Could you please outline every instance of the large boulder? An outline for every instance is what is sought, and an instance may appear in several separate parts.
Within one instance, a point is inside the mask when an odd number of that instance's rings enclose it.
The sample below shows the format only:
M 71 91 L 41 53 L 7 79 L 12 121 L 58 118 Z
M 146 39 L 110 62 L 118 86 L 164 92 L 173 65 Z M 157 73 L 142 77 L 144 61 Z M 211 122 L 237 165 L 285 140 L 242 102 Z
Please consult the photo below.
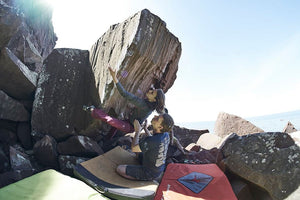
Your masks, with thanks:
M 17 135 L 19 140 L 22 145 L 23 148 L 28 149 L 26 150 L 32 149 L 33 145 L 31 134 L 31 127 L 29 122 L 19 122 L 17 128 Z
M 57 38 L 54 32 L 51 17 L 52 19 L 52 11 L 51 7 L 47 6 L 43 0 L 7 0 L 5 4 L 2 0 L 0 3 L 3 7 L 0 11 L 0 15 L 4 15 L 3 20 L 1 16 L 0 25 L 1 29 L 0 36 L 5 35 L 1 47 L 7 46 L 24 64 L 25 64 L 32 70 L 38 72 L 41 70 L 43 61 L 52 51 L 56 43 Z
M 220 112 L 215 123 L 214 132 L 217 136 L 224 137 L 230 134 L 231 133 L 236 133 L 236 134 L 241 136 L 243 135 L 255 133 L 264 132 L 261 128 L 255 126 L 255 125 L 248 121 L 238 116 L 230 114 L 224 112 Z
M 279 132 L 267 132 L 263 133 L 251 134 L 244 136 L 233 135 L 226 140 L 221 149 L 225 158 L 224 160 L 226 168 L 230 170 L 234 174 L 266 190 L 274 200 L 284 199 L 289 197 L 289 195 L 298 193 L 300 192 L 298 188 L 300 184 L 300 148 L 288 134 Z
M 9 170 L 10 168 L 10 164 L 9 160 L 2 149 L 0 145 L 0 174 L 4 172 Z
M 17 58 L 11 50 L 7 48 L 1 49 L 0 60 L 0 86 L 3 91 L 10 96 L 16 99 L 33 99 L 36 87 L 37 81 L 37 73 L 33 72 Z
M 59 166 L 58 161 L 57 144 L 54 138 L 48 135 L 47 135 L 42 138 L 42 139 L 35 143 L 34 147 L 33 148 L 33 152 L 35 157 L 39 162 L 41 164 L 45 166 L 48 166 L 53 168 L 58 169 Z
M 173 128 L 173 132 L 175 137 L 179 140 L 180 144 L 184 147 L 187 147 L 189 144 L 194 143 L 198 140 L 201 135 L 209 132 L 209 130 L 205 129 L 204 130 L 200 130 L 188 129 L 183 127 L 177 126 L 175 125 Z
M 214 148 L 218 148 L 222 140 L 223 139 L 215 134 L 209 133 L 204 133 L 206 134 L 202 134 L 199 138 L 196 143 L 198 146 L 199 144 L 201 148 L 208 149 L 208 150 Z
M 0 91 L 0 103 L 1 101 L 0 108 L 0 118 L 3 119 L 14 121 L 29 121 L 30 119 L 30 115 L 28 111 L 26 110 L 22 104 L 15 100 L 10 97 L 1 90 Z
M 18 15 L 16 15 L 16 9 L 10 6 L 4 2 L 2 1 L 0 1 L 0 49 L 1 49 L 6 46 L 12 36 L 17 32 L 19 27 L 22 22 L 22 18 Z
M 23 153 L 19 151 L 15 148 L 11 146 L 10 149 L 10 161 L 11 167 L 14 171 L 18 170 L 22 170 L 26 169 L 27 170 L 31 170 L 32 168 L 31 162 L 30 161 L 28 155 Z
M 76 165 L 80 164 L 81 163 L 90 159 L 90 158 L 79 157 L 66 155 L 60 155 L 58 159 L 59 161 L 60 171 L 64 174 L 66 174 L 70 176 L 74 176 L 73 172 Z
M 298 146 L 300 146 L 300 131 L 296 131 L 296 132 L 289 133 L 289 134 L 293 139 Z
M 13 132 L 7 129 L 3 128 L 0 125 L 0 144 L 3 143 L 3 144 L 6 149 L 9 148 L 9 145 L 13 145 L 17 143 L 17 135 Z
M 292 133 L 297 131 L 297 130 L 292 123 L 288 121 L 288 122 L 284 128 L 282 132 L 288 133 Z
M 33 105 L 32 118 L 31 122 L 32 126 L 32 131 L 35 132 L 50 135 L 59 140 L 78 133 L 87 129 L 92 122 L 90 114 L 82 110 L 83 105 L 91 105 L 89 104 L 99 105 L 99 99 L 97 98 L 93 74 L 89 62 L 89 53 L 87 50 L 69 49 L 54 49 L 44 63 L 45 66 L 40 75 Z
M 94 157 L 100 155 L 104 153 L 100 146 L 93 140 L 91 138 L 83 136 L 74 136 L 67 139 L 67 140 L 58 144 L 57 148 L 59 153 L 62 155 L 80 156 L 87 157 Z
M 175 81 L 178 68 L 178 64 L 181 53 L 181 44 L 178 39 L 166 28 L 166 23 L 146 9 L 137 13 L 123 22 L 119 24 L 114 25 L 102 36 L 98 40 L 92 47 L 90 51 L 90 60 L 95 76 L 95 82 L 102 105 L 108 111 L 111 107 L 119 116 L 122 112 L 125 118 L 132 108 L 120 95 L 117 90 L 113 85 L 112 79 L 108 71 L 108 65 L 117 70 L 117 77 L 126 90 L 140 97 L 144 95 L 152 84 L 157 88 L 162 88 L 164 92 L 168 91 Z

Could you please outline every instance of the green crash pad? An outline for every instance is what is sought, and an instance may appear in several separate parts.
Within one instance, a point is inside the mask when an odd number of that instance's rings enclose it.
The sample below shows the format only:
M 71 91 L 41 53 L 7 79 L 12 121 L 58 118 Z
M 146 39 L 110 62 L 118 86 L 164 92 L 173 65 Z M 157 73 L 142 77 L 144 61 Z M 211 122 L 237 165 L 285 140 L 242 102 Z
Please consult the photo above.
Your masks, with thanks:
M 59 199 L 68 200 L 102 200 L 107 198 L 103 196 L 95 190 L 83 182 L 79 180 L 62 174 L 54 170 L 50 169 L 39 173 L 4 187 L 0 189 L 0 199 L 3 200 L 61 200 Z

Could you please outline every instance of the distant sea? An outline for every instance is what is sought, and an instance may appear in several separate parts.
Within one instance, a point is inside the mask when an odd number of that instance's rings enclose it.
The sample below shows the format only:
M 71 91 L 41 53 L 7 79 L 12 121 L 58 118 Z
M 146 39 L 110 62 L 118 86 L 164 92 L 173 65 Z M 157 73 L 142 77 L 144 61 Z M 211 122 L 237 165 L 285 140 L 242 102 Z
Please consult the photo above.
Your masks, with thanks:
M 297 111 L 293 111 L 268 115 L 253 117 L 245 117 L 239 116 L 249 121 L 256 126 L 262 129 L 266 132 L 282 132 L 289 120 L 292 123 L 297 130 L 300 130 L 300 110 L 295 110 Z M 214 133 L 214 129 L 215 121 L 202 121 L 198 122 L 192 122 L 176 123 L 176 125 L 190 129 L 202 130 L 203 129 L 208 129 L 210 133 Z

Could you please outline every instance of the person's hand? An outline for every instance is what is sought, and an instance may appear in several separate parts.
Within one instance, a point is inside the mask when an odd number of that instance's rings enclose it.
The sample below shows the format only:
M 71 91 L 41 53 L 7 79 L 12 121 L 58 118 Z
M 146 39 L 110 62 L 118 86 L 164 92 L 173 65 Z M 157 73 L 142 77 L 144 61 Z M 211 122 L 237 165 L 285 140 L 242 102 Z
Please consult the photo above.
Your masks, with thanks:
M 93 106 L 89 106 L 83 105 L 83 109 L 84 111 L 88 111 L 92 112 L 95 108 L 95 106 L 91 105 Z
M 142 128 L 138 120 L 135 119 L 134 122 L 134 126 L 135 132 L 140 132 Z
M 117 83 L 118 81 L 118 80 L 116 76 L 116 70 L 114 70 L 109 66 L 108 68 L 110 73 L 112 77 L 114 82 Z

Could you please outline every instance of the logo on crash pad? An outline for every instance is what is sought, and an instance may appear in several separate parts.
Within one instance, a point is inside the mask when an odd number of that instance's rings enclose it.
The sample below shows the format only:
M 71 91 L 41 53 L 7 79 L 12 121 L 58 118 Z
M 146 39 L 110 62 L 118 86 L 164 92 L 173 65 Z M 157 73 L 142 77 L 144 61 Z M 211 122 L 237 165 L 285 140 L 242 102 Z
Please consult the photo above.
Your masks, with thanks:
M 182 177 L 178 179 L 179 182 L 192 191 L 192 192 L 197 193 L 201 192 L 211 181 L 213 178 L 213 177 L 206 174 L 204 174 L 196 172 L 193 172 L 189 174 Z

